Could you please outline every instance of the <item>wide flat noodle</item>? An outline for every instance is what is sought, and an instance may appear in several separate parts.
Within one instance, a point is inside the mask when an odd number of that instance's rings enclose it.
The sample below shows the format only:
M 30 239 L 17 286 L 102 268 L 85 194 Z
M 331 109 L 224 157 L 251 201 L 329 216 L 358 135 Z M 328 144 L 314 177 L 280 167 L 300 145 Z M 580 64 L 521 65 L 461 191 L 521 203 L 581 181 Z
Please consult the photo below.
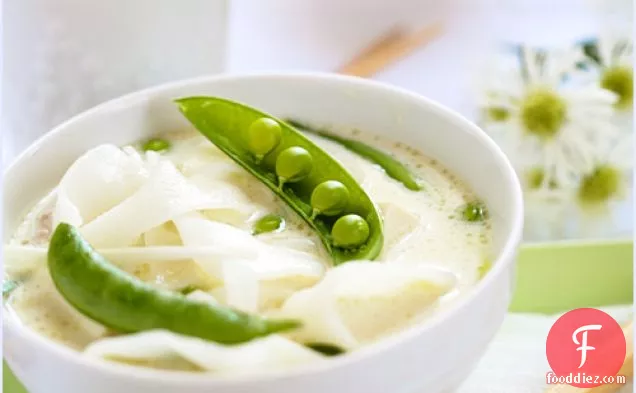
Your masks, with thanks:
M 335 344 L 347 349 L 354 349 L 361 345 L 378 339 L 413 322 L 421 314 L 435 304 L 437 300 L 455 286 L 455 276 L 445 271 L 425 266 L 398 265 L 367 261 L 352 261 L 330 270 L 321 282 L 310 288 L 297 292 L 287 299 L 277 316 L 302 320 L 303 328 L 290 334 L 295 340 L 305 342 L 322 342 Z
M 56 202 L 53 214 L 53 227 L 56 227 L 59 223 L 64 222 L 77 227 L 83 224 L 84 220 L 78 208 L 71 200 L 65 189 L 58 189 L 56 193 Z
M 261 215 L 277 207 L 273 202 L 267 203 L 267 198 L 253 198 L 259 190 L 254 184 L 252 176 L 232 161 L 217 161 L 201 166 L 188 175 L 188 180 L 203 192 L 230 201 L 234 203 L 231 209 L 225 208 L 218 208 L 208 209 L 204 211 L 207 217 L 216 221 L 224 222 L 237 227 L 246 228 L 247 220 L 256 215 Z M 256 202 L 258 200 L 264 202 Z
M 207 146 L 210 142 L 205 141 L 203 147 L 197 147 L 194 154 L 181 164 L 183 174 L 195 185 L 205 193 L 221 195 L 229 200 L 235 201 L 235 206 L 231 209 L 216 208 L 203 211 L 207 218 L 232 225 L 239 228 L 248 229 L 248 221 L 255 216 L 260 216 L 276 210 L 280 207 L 280 202 L 273 192 L 263 184 L 255 180 L 252 174 L 246 171 L 223 153 L 218 148 Z
M 193 185 L 168 161 L 162 161 L 154 167 L 148 180 L 139 190 L 121 203 L 81 228 L 81 232 L 88 241 L 95 247 L 114 247 L 129 246 L 143 233 L 182 214 L 197 210 L 221 207 L 231 206 L 232 202 L 213 195 L 207 195 Z
M 228 225 L 207 220 L 196 214 L 189 214 L 176 219 L 176 224 L 185 245 L 199 245 L 204 244 L 227 250 L 235 256 L 227 258 L 222 261 L 199 258 L 195 260 L 211 275 L 222 280 L 223 285 L 214 294 L 226 304 L 247 311 L 257 311 L 259 302 L 259 276 L 249 261 L 257 261 L 264 250 L 264 246 L 248 233 L 234 228 Z
M 222 286 L 213 291 L 220 301 L 237 305 L 244 309 L 255 310 L 254 295 L 243 286 L 244 280 L 252 286 L 250 290 L 258 293 L 258 309 L 267 309 L 279 307 L 282 302 L 296 291 L 313 285 L 321 278 L 325 270 L 324 264 L 311 255 L 291 250 L 264 252 L 261 257 L 254 254 L 254 247 L 247 247 L 240 249 L 207 245 L 203 246 L 158 246 L 111 248 L 97 248 L 96 251 L 121 269 L 161 288 L 176 290 L 188 285 L 202 284 L 206 287 Z M 5 271 L 12 276 L 20 276 L 46 266 L 46 248 L 33 246 L 7 245 L 4 249 L 4 257 Z M 191 266 L 192 260 L 201 262 L 198 270 Z M 239 292 L 235 297 L 227 296 L 227 290 Z M 254 288 L 255 281 L 259 289 Z M 227 225 L 220 229 L 228 229 Z
M 139 265 L 150 262 L 156 265 L 200 258 L 220 261 L 237 256 L 219 248 L 206 246 L 193 247 L 175 246 L 153 246 L 147 247 L 100 248 L 96 249 L 103 257 L 127 271 L 132 271 Z M 35 270 L 46 265 L 47 248 L 42 247 L 15 245 L 6 245 L 3 250 L 5 272 L 11 275 L 21 275 Z
M 259 373 L 265 371 L 286 369 L 290 366 L 295 366 L 326 360 L 325 356 L 294 342 L 280 336 L 274 335 L 237 345 L 225 346 L 200 339 L 178 335 L 165 331 L 156 330 L 112 338 L 105 338 L 93 343 L 84 350 L 85 355 L 93 357 L 138 362 L 152 362 L 157 359 L 178 356 L 206 371 L 220 373 Z
M 261 311 L 266 312 L 269 310 L 279 309 L 285 301 L 297 291 L 310 287 L 318 281 L 317 277 L 304 275 L 291 275 L 287 277 L 282 277 L 277 279 L 263 280 L 260 283 L 260 292 L 259 307 Z
M 45 266 L 46 262 L 46 248 L 32 246 L 10 245 L 5 245 L 3 248 L 3 263 L 5 273 L 13 277 L 19 277 L 23 275 L 34 271 L 41 267 Z
M 199 213 L 194 212 L 179 216 L 174 219 L 175 227 L 185 246 L 207 246 L 223 250 L 229 255 L 234 255 L 238 258 L 242 259 L 247 258 L 256 258 L 259 252 L 258 248 L 258 242 L 248 233 L 226 224 L 212 221 L 205 218 Z
M 174 221 L 183 239 L 190 238 L 193 244 L 210 246 L 223 252 L 227 255 L 234 255 L 236 259 L 246 262 L 257 274 L 260 279 L 266 280 L 298 275 L 320 278 L 325 270 L 322 261 L 309 254 L 290 249 L 274 247 L 260 240 L 249 233 L 226 224 L 207 220 L 198 214 L 192 214 L 180 217 Z
M 254 271 L 249 265 L 242 261 L 238 260 L 229 259 L 224 261 L 220 266 L 220 272 L 217 277 L 220 277 L 222 281 L 222 286 L 216 288 L 213 293 L 222 303 L 234 308 L 247 312 L 257 312 L 259 304 L 259 282 L 258 277 Z
M 178 167 L 183 174 L 187 177 L 196 172 L 202 167 L 212 162 L 230 160 L 229 157 L 204 137 L 198 133 L 183 140 L 178 140 L 164 156 L 170 160 Z
M 219 303 L 217 299 L 211 294 L 207 292 L 200 290 L 195 290 L 186 296 L 189 300 L 194 300 L 206 303 L 210 303 L 217 304 Z
M 139 156 L 134 156 L 111 144 L 102 144 L 88 151 L 74 162 L 64 175 L 57 189 L 57 201 L 54 212 L 54 226 L 63 221 L 78 226 L 91 220 L 110 209 L 131 195 L 144 183 L 148 176 L 148 172 Z
M 235 256 L 225 259 L 221 262 L 204 258 L 195 259 L 209 275 L 221 278 L 224 283 L 222 290 L 214 293 L 228 304 L 246 310 L 255 310 L 260 305 L 279 302 L 282 294 L 289 296 L 288 292 L 268 292 L 259 294 L 259 282 L 275 281 L 286 288 L 311 285 L 320 279 L 324 271 L 324 266 L 321 261 L 309 254 L 270 245 L 261 241 L 249 233 L 226 224 L 208 220 L 195 212 L 175 219 L 175 224 L 186 246 L 207 245 L 224 251 Z M 268 299 L 262 295 L 269 294 L 277 299 Z M 270 282 L 269 286 L 276 285 Z
M 231 225 L 238 228 L 248 229 L 248 222 L 255 212 L 251 209 L 242 207 L 234 207 L 232 208 L 217 208 L 202 210 L 201 212 L 207 219 Z
M 318 254 L 322 251 L 321 247 L 322 247 L 321 243 L 316 239 L 309 238 L 306 233 L 289 229 L 284 230 L 286 231 L 278 232 L 265 233 L 258 235 L 258 239 L 270 245 L 277 247 L 282 247 L 301 252 L 314 254 Z
M 147 246 L 177 246 L 182 245 L 182 242 L 178 232 L 177 232 L 173 222 L 169 220 L 169 222 L 162 224 L 151 229 L 143 234 L 143 244 Z
M 142 263 L 122 265 L 116 259 L 111 258 L 114 264 L 118 266 L 127 273 L 135 277 L 160 289 L 174 291 L 181 291 L 187 288 L 199 288 L 207 290 L 220 285 L 220 281 L 204 272 L 197 263 L 191 260 L 179 260 L 167 262 L 156 263 L 152 260 L 148 260 Z
M 188 246 L 197 246 L 206 245 L 225 249 L 230 254 L 252 258 L 257 258 L 259 252 L 254 245 L 250 246 L 253 240 L 249 234 L 239 230 L 230 229 L 228 225 L 207 220 L 197 213 L 190 213 L 175 219 L 175 224 L 184 244 Z M 223 281 L 223 291 L 219 295 L 225 304 L 242 310 L 251 312 L 256 311 L 258 304 L 258 279 L 254 271 L 238 257 L 231 257 L 221 261 L 204 258 L 196 258 L 195 260 L 208 274 Z

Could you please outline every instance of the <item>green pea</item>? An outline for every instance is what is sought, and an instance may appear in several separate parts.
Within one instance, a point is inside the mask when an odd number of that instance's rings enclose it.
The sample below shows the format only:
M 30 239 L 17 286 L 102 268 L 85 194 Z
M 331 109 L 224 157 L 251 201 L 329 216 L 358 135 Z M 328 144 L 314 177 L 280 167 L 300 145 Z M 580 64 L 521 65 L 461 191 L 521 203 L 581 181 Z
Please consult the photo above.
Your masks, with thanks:
M 276 172 L 280 180 L 280 183 L 292 182 L 296 182 L 301 180 L 308 176 L 313 167 L 313 160 L 311 154 L 305 149 L 301 147 L 295 146 L 286 149 L 279 154 L 276 161 Z
M 285 223 L 284 219 L 280 216 L 272 214 L 269 214 L 262 217 L 254 223 L 253 231 L 253 235 L 257 235 L 263 233 L 273 232 L 284 228 Z
M 122 333 L 130 333 L 158 329 L 168 330 L 179 334 L 196 337 L 224 344 L 233 344 L 245 342 L 271 334 L 296 328 L 300 326 L 296 320 L 269 319 L 256 315 L 252 315 L 210 302 L 203 302 L 192 300 L 177 292 L 157 288 L 136 278 L 119 269 L 92 248 L 75 227 L 61 222 L 54 231 L 49 246 L 47 260 L 49 272 L 55 287 L 68 303 L 83 314 L 109 328 Z
M 153 138 L 153 139 L 146 140 L 142 146 L 142 151 L 154 151 L 158 152 L 167 151 L 171 146 L 170 142 L 164 139 L 158 138 Z
M 358 246 L 364 243 L 369 238 L 370 231 L 368 223 L 361 216 L 354 214 L 349 214 L 338 219 L 333 226 L 331 234 L 333 239 L 334 245 L 345 248 Z
M 246 140 L 249 150 L 259 159 L 270 152 L 278 146 L 281 140 L 282 133 L 280 125 L 274 120 L 270 118 L 264 117 L 253 122 L 248 129 L 246 135 Z
M 462 216 L 464 220 L 471 222 L 484 221 L 487 217 L 487 212 L 486 208 L 484 204 L 480 202 L 470 202 L 465 205 L 462 210 Z
M 318 213 L 330 216 L 341 214 L 347 206 L 349 201 L 349 191 L 341 182 L 334 180 L 328 180 L 318 185 L 312 193 L 310 201 L 312 208 Z

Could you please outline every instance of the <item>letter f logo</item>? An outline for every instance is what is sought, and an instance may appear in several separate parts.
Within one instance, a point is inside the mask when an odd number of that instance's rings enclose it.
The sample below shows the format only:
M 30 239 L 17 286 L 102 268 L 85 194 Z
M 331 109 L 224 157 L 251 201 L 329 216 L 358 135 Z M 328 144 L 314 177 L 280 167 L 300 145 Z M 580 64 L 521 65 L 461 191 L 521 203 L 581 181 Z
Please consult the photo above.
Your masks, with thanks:
M 587 350 L 594 350 L 597 348 L 587 345 L 588 341 L 588 331 L 593 330 L 601 330 L 602 325 L 585 325 L 575 330 L 572 336 L 572 339 L 575 344 L 580 345 L 576 350 L 581 352 L 581 362 L 578 368 L 582 368 L 587 359 Z M 582 338 L 580 343 L 577 337 L 579 333 L 582 333 Z

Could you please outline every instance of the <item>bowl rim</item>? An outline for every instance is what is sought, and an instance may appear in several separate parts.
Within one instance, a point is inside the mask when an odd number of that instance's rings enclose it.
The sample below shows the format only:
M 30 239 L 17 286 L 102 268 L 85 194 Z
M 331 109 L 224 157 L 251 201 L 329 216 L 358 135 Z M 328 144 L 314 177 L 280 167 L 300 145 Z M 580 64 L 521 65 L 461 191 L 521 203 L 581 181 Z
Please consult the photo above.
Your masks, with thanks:
M 126 106 L 141 99 L 174 90 L 223 81 L 273 79 L 339 83 L 345 86 L 379 90 L 388 95 L 399 96 L 427 107 L 442 117 L 460 124 L 465 130 L 469 130 L 482 141 L 502 170 L 512 201 L 512 216 L 505 221 L 511 222 L 511 231 L 487 275 L 471 288 L 469 294 L 452 303 L 446 309 L 427 320 L 342 356 L 331 358 L 327 361 L 296 366 L 290 369 L 274 370 L 244 374 L 227 374 L 197 373 L 168 370 L 160 370 L 124 364 L 88 357 L 79 352 L 45 337 L 19 322 L 15 317 L 11 317 L 3 303 L 3 326 L 23 340 L 29 341 L 68 364 L 81 368 L 85 367 L 115 377 L 152 381 L 160 380 L 167 383 L 178 383 L 185 386 L 199 385 L 218 386 L 265 382 L 273 380 L 322 374 L 351 365 L 364 359 L 379 356 L 400 343 L 406 342 L 433 329 L 469 307 L 472 301 L 488 287 L 493 285 L 514 262 L 516 253 L 521 241 L 524 217 L 522 192 L 519 180 L 511 164 L 499 146 L 478 126 L 459 113 L 422 95 L 403 88 L 381 82 L 356 77 L 320 72 L 256 72 L 235 74 L 209 75 L 161 84 L 129 93 L 104 102 L 74 116 L 50 130 L 32 143 L 11 162 L 4 172 L 5 177 L 32 157 L 41 147 L 65 132 L 74 124 L 111 108 Z

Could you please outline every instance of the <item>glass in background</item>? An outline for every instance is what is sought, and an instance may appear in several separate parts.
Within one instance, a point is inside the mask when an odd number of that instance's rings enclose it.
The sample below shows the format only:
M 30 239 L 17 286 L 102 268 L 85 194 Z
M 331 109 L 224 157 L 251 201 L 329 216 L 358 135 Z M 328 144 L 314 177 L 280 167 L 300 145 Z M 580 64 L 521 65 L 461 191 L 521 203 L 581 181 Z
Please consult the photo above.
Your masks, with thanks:
M 229 0 L 121 0 L 99 1 L 71 0 L 5 0 L 3 13 L 2 135 L 1 144 L 4 164 L 44 133 L 76 114 L 112 98 L 146 87 L 169 81 L 222 72 L 225 68 Z

